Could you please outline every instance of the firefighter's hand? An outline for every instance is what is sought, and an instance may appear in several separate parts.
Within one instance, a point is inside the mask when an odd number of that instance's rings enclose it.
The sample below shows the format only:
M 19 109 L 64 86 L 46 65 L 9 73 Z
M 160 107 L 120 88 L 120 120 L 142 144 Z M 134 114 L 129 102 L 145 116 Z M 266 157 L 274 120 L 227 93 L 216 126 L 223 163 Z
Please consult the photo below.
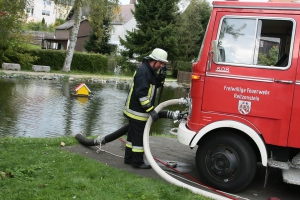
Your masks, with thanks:
M 167 75 L 167 68 L 165 66 L 161 68 L 161 73 L 164 77 L 165 79 Z
M 160 73 L 158 74 L 158 78 L 162 83 L 164 81 L 167 75 L 167 68 L 166 67 L 162 67 Z
M 158 113 L 154 110 L 153 110 L 149 113 L 153 121 L 154 122 L 158 120 L 159 118 L 159 117 Z

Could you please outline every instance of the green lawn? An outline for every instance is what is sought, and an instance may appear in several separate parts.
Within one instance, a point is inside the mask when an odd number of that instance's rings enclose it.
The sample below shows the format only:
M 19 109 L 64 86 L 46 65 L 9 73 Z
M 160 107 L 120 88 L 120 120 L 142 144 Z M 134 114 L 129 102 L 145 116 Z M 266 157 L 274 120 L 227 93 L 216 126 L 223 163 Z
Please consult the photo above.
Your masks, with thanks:
M 21 200 L 76 199 L 107 200 L 130 199 L 145 199 L 188 200 L 209 199 L 192 193 L 188 190 L 172 185 L 160 180 L 142 177 L 125 171 L 109 167 L 104 164 L 78 154 L 71 153 L 63 149 L 60 145 L 61 141 L 65 142 L 66 146 L 78 144 L 77 140 L 73 137 L 55 138 L 17 138 L 5 137 L 0 139 L 0 200 Z

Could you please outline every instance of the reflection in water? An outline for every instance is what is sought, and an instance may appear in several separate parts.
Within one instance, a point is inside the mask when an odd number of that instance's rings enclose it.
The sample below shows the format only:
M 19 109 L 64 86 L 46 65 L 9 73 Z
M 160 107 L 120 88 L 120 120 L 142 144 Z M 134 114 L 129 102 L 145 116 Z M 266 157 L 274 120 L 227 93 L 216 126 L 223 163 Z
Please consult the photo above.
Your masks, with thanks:
M 71 95 L 71 91 L 80 83 L 78 82 L 43 80 L 15 79 L 0 79 L 0 136 L 33 137 L 50 137 L 65 136 L 82 132 L 85 136 L 94 135 L 105 135 L 110 133 L 127 124 L 127 120 L 123 115 L 124 104 L 127 96 L 128 85 L 124 84 L 111 84 L 85 83 L 92 92 L 92 97 L 88 98 L 82 97 L 75 97 Z M 174 124 L 172 120 L 162 119 L 153 124 L 150 132 L 154 133 L 168 133 L 171 128 L 179 126 Z M 177 98 L 186 97 L 186 91 L 181 88 L 176 89 L 168 88 L 164 88 L 161 102 L 171 99 Z M 173 106 L 165 109 L 172 110 L 184 110 L 183 106 Z

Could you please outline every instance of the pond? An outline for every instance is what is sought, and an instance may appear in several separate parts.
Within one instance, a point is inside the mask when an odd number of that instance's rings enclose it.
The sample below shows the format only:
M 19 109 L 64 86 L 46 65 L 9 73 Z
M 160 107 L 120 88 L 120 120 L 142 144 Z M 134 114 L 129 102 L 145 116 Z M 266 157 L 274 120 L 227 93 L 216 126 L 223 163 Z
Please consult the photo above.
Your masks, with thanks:
M 123 115 L 123 109 L 129 87 L 128 83 L 102 83 L 84 82 L 92 92 L 91 98 L 81 97 L 74 97 L 71 93 L 77 85 L 82 82 L 76 81 L 70 81 L 61 79 L 55 80 L 29 79 L 13 78 L 11 79 L 0 79 L 0 137 L 8 136 L 19 137 L 55 137 L 72 135 L 77 133 L 81 133 L 86 136 L 95 135 L 106 135 L 114 131 L 127 124 L 128 120 Z M 181 87 L 175 88 L 171 87 L 164 87 L 160 103 L 171 99 L 175 99 L 188 96 L 185 88 Z M 164 133 L 168 134 L 171 129 L 179 126 L 169 119 L 161 119 L 152 124 L 150 133 Z M 175 105 L 163 109 L 168 110 L 184 110 L 185 107 Z

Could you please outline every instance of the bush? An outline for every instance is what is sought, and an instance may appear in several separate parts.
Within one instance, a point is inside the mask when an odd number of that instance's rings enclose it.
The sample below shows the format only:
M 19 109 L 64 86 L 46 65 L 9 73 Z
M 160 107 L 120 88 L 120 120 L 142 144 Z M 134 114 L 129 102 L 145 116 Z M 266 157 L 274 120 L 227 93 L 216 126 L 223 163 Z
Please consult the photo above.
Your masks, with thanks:
M 192 70 L 191 66 L 192 66 L 191 62 L 181 61 L 177 61 L 173 62 L 172 76 L 173 78 L 177 78 L 177 74 L 179 70 L 180 71 L 191 72 Z
M 74 53 L 71 66 L 71 70 L 77 70 L 86 72 L 97 73 L 103 73 L 107 72 L 108 63 L 108 59 L 107 56 L 99 54 L 90 54 L 78 52 L 74 52 Z M 64 60 L 65 62 L 66 51 L 54 50 L 45 50 L 39 49 L 41 50 L 28 50 L 28 53 L 33 56 L 37 56 L 39 58 L 33 63 L 36 65 L 43 65 L 50 66 L 52 71 L 53 70 L 60 70 L 63 68 Z
M 191 62 L 181 61 L 175 61 L 173 64 L 173 69 L 178 71 L 182 71 L 191 72 L 192 68 L 191 69 L 191 65 L 192 67 Z
M 24 23 L 23 30 L 41 31 L 54 32 L 55 32 L 55 28 L 53 24 L 52 24 L 48 26 L 46 26 L 48 25 L 42 22 L 29 22 L 25 24 Z
M 104 55 L 98 54 L 91 54 L 75 52 L 73 56 L 73 58 L 71 66 L 71 70 L 76 70 L 94 73 L 106 73 L 108 68 L 108 57 Z
M 0 49 L 0 63 L 17 63 L 21 65 L 22 69 L 31 69 L 32 65 L 38 58 L 38 57 L 27 52 L 28 49 L 24 47 L 17 45 L 19 46 L 11 46 L 6 49 Z
M 65 59 L 65 51 L 61 51 L 47 50 L 35 49 L 37 50 L 29 50 L 29 52 L 32 56 L 36 56 L 39 58 L 33 63 L 36 65 L 41 65 L 50 66 L 51 68 L 51 70 L 61 70 Z
M 121 66 L 123 71 L 126 73 L 124 74 L 132 74 L 136 70 L 139 65 L 140 64 L 130 62 L 126 57 L 122 56 L 115 56 L 114 58 L 118 66 Z

